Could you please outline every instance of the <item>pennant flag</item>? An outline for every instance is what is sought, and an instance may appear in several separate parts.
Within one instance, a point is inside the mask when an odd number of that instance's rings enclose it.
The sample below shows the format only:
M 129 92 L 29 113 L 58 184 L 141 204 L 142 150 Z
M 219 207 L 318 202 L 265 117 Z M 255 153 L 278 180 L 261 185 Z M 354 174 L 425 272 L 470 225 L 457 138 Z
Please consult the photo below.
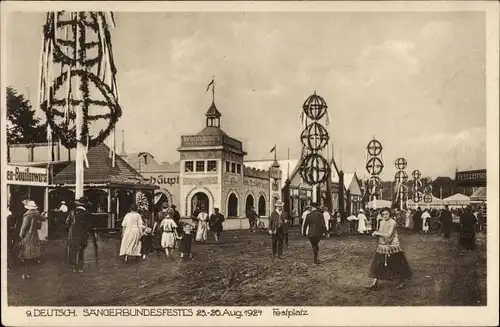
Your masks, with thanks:
M 206 91 L 207 93 L 210 88 L 210 85 L 211 87 L 214 83 L 214 79 L 212 79 L 212 80 L 208 85 Z
M 276 144 L 270 151 L 271 154 L 273 152 L 276 151 Z

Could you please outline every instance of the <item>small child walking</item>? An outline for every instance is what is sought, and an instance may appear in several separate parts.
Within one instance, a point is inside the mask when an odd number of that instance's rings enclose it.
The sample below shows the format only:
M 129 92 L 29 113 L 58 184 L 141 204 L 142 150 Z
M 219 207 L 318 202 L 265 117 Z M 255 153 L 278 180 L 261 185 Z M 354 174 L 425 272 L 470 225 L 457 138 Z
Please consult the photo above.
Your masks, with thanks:
M 153 249 L 153 241 L 152 228 L 148 227 L 146 227 L 141 238 L 141 249 L 142 259 L 146 259 L 152 251 Z
M 189 257 L 192 261 L 193 259 L 191 249 L 192 244 L 193 234 L 195 231 L 195 227 L 192 225 L 188 223 L 181 223 L 182 228 L 182 232 L 180 236 L 178 237 L 181 239 L 180 246 L 181 258 Z

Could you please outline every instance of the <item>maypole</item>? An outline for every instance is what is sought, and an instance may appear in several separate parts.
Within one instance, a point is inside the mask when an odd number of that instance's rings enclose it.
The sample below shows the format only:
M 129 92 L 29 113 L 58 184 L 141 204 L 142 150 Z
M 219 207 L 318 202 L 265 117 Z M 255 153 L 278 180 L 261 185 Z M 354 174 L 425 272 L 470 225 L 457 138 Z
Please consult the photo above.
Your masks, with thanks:
M 373 201 L 373 206 L 376 210 L 376 204 L 377 196 L 381 187 L 382 182 L 379 176 L 383 170 L 384 167 L 382 153 L 383 148 L 380 142 L 374 138 L 368 143 L 366 148 L 367 152 L 365 158 L 365 167 L 367 171 L 370 175 L 367 185 L 367 190 L 370 196 L 369 201 Z
M 415 170 L 412 172 L 413 182 L 413 201 L 416 205 L 417 204 L 421 201 L 422 201 L 422 195 L 421 190 L 422 186 L 421 177 L 421 173 L 419 170 Z
M 404 184 L 408 179 L 408 175 L 404 170 L 407 166 L 407 162 L 405 158 L 398 158 L 395 162 L 395 166 L 399 171 L 395 174 L 396 190 L 396 201 L 399 201 L 400 206 L 400 210 L 404 210 L 403 209 L 408 197 L 408 188 Z
M 121 109 L 118 102 L 118 92 L 116 80 L 116 68 L 114 64 L 110 32 L 110 27 L 115 27 L 113 13 L 95 12 L 62 12 L 48 12 L 43 32 L 43 47 L 41 59 L 39 103 L 40 107 L 46 114 L 49 131 L 57 136 L 62 145 L 69 149 L 76 147 L 75 198 L 83 196 L 84 178 L 84 163 L 88 168 L 88 161 L 86 155 L 88 148 L 103 142 L 110 134 L 114 135 L 114 128 L 121 115 Z M 114 143 L 111 147 L 113 163 L 114 163 Z
M 328 146 L 329 136 L 327 129 L 321 123 L 321 118 L 326 117 L 326 125 L 329 126 L 329 118 L 327 110 L 328 106 L 323 98 L 315 93 L 308 97 L 302 106 L 301 121 L 305 128 L 302 132 L 300 137 L 303 148 L 303 156 L 300 167 L 300 175 L 305 182 L 313 187 L 313 200 L 319 204 L 321 203 L 320 190 L 320 185 L 326 182 L 330 175 L 330 166 L 326 159 L 321 155 L 321 151 Z

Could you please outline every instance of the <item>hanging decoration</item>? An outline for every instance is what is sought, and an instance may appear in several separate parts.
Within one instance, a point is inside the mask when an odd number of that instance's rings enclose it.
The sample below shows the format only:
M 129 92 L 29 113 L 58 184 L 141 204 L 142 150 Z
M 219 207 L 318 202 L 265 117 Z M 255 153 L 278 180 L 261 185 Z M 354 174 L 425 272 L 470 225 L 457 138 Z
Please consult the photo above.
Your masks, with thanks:
M 424 187 L 424 194 L 423 198 L 425 203 L 431 203 L 432 201 L 432 185 L 428 184 Z
M 330 173 L 330 166 L 327 160 L 319 153 L 328 145 L 329 139 L 329 134 L 327 129 L 321 124 L 320 120 L 324 117 L 326 118 L 326 126 L 329 126 L 329 118 L 327 110 L 328 106 L 323 98 L 315 93 L 307 98 L 303 105 L 300 118 L 302 123 L 305 127 L 300 137 L 302 144 L 302 159 L 300 167 L 300 174 L 303 180 L 310 185 L 317 185 L 326 182 Z
M 395 175 L 394 179 L 396 183 L 396 202 L 399 202 L 401 211 L 404 206 L 408 199 L 408 189 L 405 184 L 408 179 L 408 175 L 404 170 L 407 166 L 407 162 L 405 158 L 398 158 L 395 162 L 395 166 L 398 170 Z
M 384 168 L 383 158 L 382 153 L 383 148 L 380 142 L 374 138 L 368 143 L 366 148 L 365 165 L 366 170 L 370 176 L 367 183 L 367 189 L 369 196 L 369 201 L 374 201 L 374 207 L 376 207 L 376 200 L 380 192 L 382 185 L 382 181 L 379 176 L 382 172 Z
M 76 148 L 78 141 L 87 148 L 103 142 L 113 130 L 122 112 L 118 102 L 118 90 L 116 80 L 116 68 L 114 63 L 110 31 L 110 27 L 114 27 L 114 18 L 112 13 L 96 12 L 62 12 L 48 12 L 43 35 L 43 49 L 41 58 L 40 85 L 39 101 L 40 107 L 46 114 L 48 126 L 66 148 Z M 80 136 L 76 135 L 77 126 L 76 113 L 77 107 L 82 113 Z

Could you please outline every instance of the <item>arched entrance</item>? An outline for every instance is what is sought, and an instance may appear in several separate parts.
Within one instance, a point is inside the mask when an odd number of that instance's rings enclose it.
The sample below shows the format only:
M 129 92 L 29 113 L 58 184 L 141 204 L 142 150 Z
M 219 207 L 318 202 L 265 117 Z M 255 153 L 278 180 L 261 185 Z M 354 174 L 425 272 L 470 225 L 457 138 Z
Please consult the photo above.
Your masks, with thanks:
M 234 193 L 231 193 L 228 199 L 227 209 L 228 217 L 238 217 L 238 199 Z
M 259 198 L 258 205 L 258 215 L 261 216 L 266 216 L 266 203 L 265 198 L 262 194 Z
M 210 209 L 209 206 L 209 199 L 207 195 L 205 193 L 201 192 L 197 192 L 192 196 L 191 201 L 191 211 L 192 216 L 195 212 L 199 212 L 199 209 L 203 208 L 207 213 L 208 213 Z
M 251 207 L 255 206 L 254 205 L 254 198 L 252 194 L 248 194 L 247 199 L 246 197 L 246 202 L 245 207 L 247 212 Z

